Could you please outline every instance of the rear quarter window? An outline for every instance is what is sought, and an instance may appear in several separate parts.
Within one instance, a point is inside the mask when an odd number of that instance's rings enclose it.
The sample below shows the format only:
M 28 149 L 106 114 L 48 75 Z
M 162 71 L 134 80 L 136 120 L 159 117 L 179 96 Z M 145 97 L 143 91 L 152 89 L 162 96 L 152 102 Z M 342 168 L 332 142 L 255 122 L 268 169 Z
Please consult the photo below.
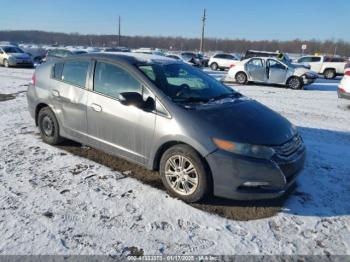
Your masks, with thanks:
M 55 63 L 52 70 L 52 78 L 57 80 L 66 82 L 81 87 L 85 87 L 86 85 L 86 79 L 90 63 L 89 61 L 69 61 L 67 62 L 62 63 L 64 62 Z
M 86 85 L 86 78 L 90 63 L 89 61 L 69 61 L 64 63 L 62 74 L 62 81 L 67 82 L 71 84 L 76 85 L 81 87 L 85 87 Z
M 63 68 L 64 64 L 62 63 L 56 63 L 53 67 L 52 74 L 52 78 L 53 78 L 57 80 L 62 80 L 62 76 Z

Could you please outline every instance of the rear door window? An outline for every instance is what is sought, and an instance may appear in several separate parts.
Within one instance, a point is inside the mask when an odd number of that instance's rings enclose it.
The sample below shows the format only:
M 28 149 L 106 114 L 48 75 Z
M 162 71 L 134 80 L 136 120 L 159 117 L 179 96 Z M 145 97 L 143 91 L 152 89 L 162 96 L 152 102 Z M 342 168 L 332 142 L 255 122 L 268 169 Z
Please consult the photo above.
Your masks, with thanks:
M 142 86 L 139 81 L 138 81 L 129 73 L 127 71 L 116 65 L 111 64 L 103 62 L 97 62 L 96 64 L 94 78 L 94 91 L 101 94 L 114 98 L 119 98 L 119 94 L 125 92 L 136 92 L 142 95 Z
M 277 61 L 272 59 L 268 59 L 267 62 L 268 67 L 271 69 L 277 69 L 284 70 L 287 68 L 284 65 Z
M 81 87 L 85 87 L 86 85 L 86 80 L 90 62 L 86 60 L 84 61 L 68 61 L 64 63 L 61 80 L 68 83 Z

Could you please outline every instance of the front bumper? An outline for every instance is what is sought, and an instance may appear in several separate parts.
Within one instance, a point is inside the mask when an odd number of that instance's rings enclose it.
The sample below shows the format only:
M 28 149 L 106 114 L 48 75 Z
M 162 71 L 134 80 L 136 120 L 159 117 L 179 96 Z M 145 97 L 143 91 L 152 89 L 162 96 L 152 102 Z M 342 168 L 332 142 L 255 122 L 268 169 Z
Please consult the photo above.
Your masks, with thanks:
M 305 75 L 302 77 L 304 85 L 309 85 L 315 82 L 318 77 L 316 76 L 309 76 Z
M 27 67 L 33 67 L 33 65 L 34 65 L 32 61 L 26 60 L 10 59 L 9 61 L 9 65 L 13 67 L 22 67 L 20 66 Z
M 344 92 L 340 92 L 340 91 L 339 87 L 337 91 L 338 94 L 338 98 L 346 99 L 350 100 L 350 93 Z
M 211 169 L 214 187 L 214 195 L 221 197 L 239 200 L 253 200 L 277 198 L 283 195 L 294 183 L 298 175 L 304 166 L 306 155 L 306 150 L 303 144 L 289 159 L 283 159 L 275 155 L 272 160 L 259 159 L 237 155 L 221 150 L 216 151 L 206 157 L 208 163 Z M 261 182 L 268 183 L 268 186 L 264 186 L 248 187 L 242 184 L 248 182 Z

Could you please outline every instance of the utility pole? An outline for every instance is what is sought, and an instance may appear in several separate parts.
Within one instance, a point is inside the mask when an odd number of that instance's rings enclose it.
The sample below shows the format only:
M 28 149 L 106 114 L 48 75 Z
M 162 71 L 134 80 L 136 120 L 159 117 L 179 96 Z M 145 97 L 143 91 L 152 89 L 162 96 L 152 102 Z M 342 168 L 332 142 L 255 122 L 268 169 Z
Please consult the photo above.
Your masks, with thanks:
M 204 38 L 205 26 L 205 22 L 207 18 L 206 15 L 206 9 L 204 9 L 204 13 L 202 19 L 202 31 L 200 45 L 200 52 L 202 53 L 204 50 Z
M 119 15 L 118 24 L 118 46 L 121 46 L 121 18 Z

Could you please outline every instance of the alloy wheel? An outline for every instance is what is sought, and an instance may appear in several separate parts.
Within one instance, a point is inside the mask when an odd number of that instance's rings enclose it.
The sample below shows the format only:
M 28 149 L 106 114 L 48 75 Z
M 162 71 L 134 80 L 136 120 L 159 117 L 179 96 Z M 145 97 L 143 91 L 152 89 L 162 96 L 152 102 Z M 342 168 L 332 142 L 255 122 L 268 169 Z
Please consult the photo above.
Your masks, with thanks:
M 240 84 L 245 84 L 247 80 L 246 75 L 243 73 L 238 73 L 236 76 L 236 81 Z
M 165 167 L 165 177 L 167 182 L 172 189 L 177 193 L 185 196 L 190 195 L 197 189 L 198 183 L 198 173 L 190 159 L 181 155 L 174 155 L 169 158 L 166 162 Z
M 298 78 L 294 77 L 295 78 L 290 79 L 289 84 L 290 88 L 295 89 L 299 89 L 300 85 L 300 80 Z

